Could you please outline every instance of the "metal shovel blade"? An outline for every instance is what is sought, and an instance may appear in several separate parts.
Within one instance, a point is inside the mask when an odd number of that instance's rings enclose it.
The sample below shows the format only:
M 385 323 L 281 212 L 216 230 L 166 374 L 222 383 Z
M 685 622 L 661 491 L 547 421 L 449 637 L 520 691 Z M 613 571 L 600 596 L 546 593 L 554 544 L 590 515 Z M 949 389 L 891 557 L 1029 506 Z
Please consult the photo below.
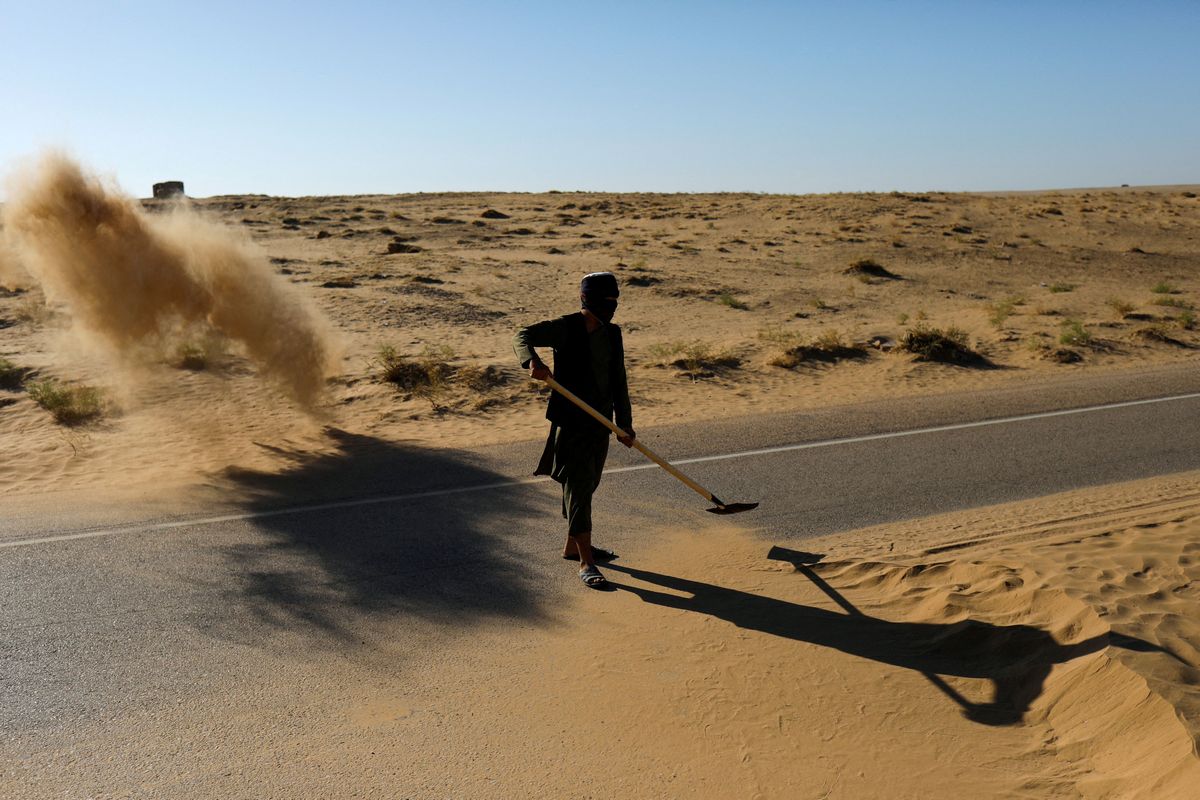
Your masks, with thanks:
M 725 515 L 739 513 L 757 508 L 760 503 L 732 503 L 730 504 L 720 504 L 713 508 L 705 509 L 710 513 Z

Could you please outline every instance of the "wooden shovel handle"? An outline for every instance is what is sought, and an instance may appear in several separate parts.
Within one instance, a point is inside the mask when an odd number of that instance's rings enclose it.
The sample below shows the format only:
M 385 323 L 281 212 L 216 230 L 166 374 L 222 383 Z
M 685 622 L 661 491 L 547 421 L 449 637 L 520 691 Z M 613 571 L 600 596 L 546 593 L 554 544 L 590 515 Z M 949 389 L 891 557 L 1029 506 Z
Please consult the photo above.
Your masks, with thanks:
M 639 440 L 635 438 L 632 445 L 666 471 L 706 499 L 719 505 L 713 494 L 687 476 L 645 445 Z M 626 437 L 630 435 L 621 429 L 610 420 L 560 384 L 553 377 L 547 377 L 545 382 L 552 388 L 613 432 L 619 436 Z

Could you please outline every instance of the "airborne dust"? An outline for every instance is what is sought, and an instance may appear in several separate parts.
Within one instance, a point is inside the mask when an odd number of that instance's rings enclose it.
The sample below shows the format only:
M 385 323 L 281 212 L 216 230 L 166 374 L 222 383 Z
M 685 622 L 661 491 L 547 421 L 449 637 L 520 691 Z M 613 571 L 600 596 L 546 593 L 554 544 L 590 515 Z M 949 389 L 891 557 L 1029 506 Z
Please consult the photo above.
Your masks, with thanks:
M 65 155 L 49 154 L 9 182 L 9 201 L 3 209 L 4 236 L 0 243 L 0 280 L 17 281 L 25 272 L 45 293 L 46 301 L 65 308 L 78 332 L 130 365 L 161 360 L 161 354 L 196 341 L 222 340 L 237 344 L 252 361 L 304 407 L 316 406 L 335 361 L 331 328 L 318 310 L 271 271 L 266 259 L 238 234 L 203 218 L 183 203 L 162 214 L 147 214 L 139 202 L 87 172 Z

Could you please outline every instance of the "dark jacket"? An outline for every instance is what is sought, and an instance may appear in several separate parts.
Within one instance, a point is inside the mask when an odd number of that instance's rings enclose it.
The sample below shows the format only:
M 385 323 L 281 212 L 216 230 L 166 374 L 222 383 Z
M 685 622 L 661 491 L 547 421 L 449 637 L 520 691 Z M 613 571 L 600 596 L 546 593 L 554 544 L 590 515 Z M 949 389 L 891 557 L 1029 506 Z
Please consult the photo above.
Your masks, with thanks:
M 590 340 L 583 313 L 578 312 L 555 319 L 540 322 L 517 331 L 514 337 L 514 349 L 523 367 L 527 367 L 535 355 L 533 347 L 552 347 L 554 352 L 553 373 L 555 380 L 593 407 L 602 415 L 615 420 L 617 426 L 627 431 L 632 429 L 631 411 L 624 360 L 623 340 L 620 327 L 611 323 L 606 324 L 610 348 L 607 392 L 602 392 L 597 382 L 593 367 Z M 552 392 L 547 406 L 546 417 L 558 426 L 571 429 L 594 428 L 598 432 L 606 429 L 563 396 Z

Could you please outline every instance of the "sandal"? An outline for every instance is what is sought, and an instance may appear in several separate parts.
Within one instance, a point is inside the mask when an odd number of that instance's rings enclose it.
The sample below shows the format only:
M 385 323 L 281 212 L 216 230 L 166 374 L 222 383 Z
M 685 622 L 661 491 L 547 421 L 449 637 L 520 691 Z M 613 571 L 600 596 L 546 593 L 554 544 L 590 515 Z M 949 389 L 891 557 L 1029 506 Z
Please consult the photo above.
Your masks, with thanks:
M 592 546 L 593 560 L 605 562 L 615 560 L 619 556 L 614 552 L 606 549 Z M 562 555 L 565 560 L 579 561 L 578 553 L 569 555 Z
M 591 588 L 602 589 L 607 586 L 607 580 L 594 565 L 580 570 L 579 576 L 585 585 Z

